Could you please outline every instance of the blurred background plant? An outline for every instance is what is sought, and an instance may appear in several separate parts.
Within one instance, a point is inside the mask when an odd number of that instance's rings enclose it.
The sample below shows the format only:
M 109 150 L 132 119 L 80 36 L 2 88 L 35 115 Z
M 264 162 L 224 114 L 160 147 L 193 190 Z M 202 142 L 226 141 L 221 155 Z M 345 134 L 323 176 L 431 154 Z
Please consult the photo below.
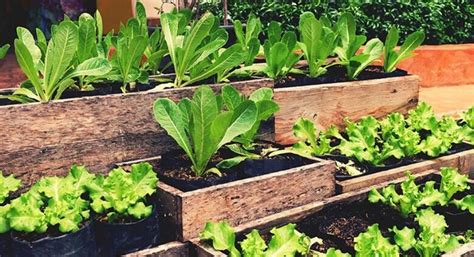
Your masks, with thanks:
M 387 1 L 379 0 L 365 1 L 343 0 L 282 0 L 278 1 L 270 0 L 228 0 L 228 15 L 230 19 L 239 20 L 247 20 L 249 13 L 258 14 L 265 28 L 273 20 L 279 21 L 285 29 L 297 31 L 299 15 L 307 11 L 314 13 L 318 17 L 324 15 L 335 21 L 345 10 L 353 13 L 357 21 L 359 34 L 363 34 L 370 38 L 378 37 L 383 41 L 391 26 L 396 25 L 400 30 L 400 37 L 402 41 L 408 34 L 423 29 L 426 34 L 425 44 L 474 43 L 474 1 L 464 0 L 440 1 L 435 0 L 405 1 Z M 223 20 L 223 1 L 217 0 L 201 0 L 199 4 L 199 13 L 210 11 Z

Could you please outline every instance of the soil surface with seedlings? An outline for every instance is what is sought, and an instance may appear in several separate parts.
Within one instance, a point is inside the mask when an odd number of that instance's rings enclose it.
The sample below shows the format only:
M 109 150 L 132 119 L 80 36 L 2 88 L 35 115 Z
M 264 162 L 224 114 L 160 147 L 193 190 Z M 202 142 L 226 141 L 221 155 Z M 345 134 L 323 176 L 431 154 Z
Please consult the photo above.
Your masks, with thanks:
M 295 155 L 287 154 L 269 157 L 262 153 L 269 148 L 277 148 L 279 146 L 268 143 L 259 143 L 252 152 L 258 154 L 263 158 L 254 160 L 248 159 L 233 167 L 228 169 L 220 169 L 222 176 L 211 173 L 206 174 L 201 177 L 195 176 L 191 168 L 192 164 L 188 157 L 181 151 L 176 151 L 163 155 L 160 164 L 159 178 L 166 183 L 183 191 L 189 191 L 239 180 L 247 178 L 255 177 L 296 167 L 316 162 Z M 215 167 L 221 161 L 238 155 L 224 147 L 217 152 L 210 161 L 208 168 Z
M 350 81 L 347 77 L 347 73 L 345 67 L 340 65 L 336 65 L 329 68 L 328 69 L 327 73 L 320 76 L 316 78 L 311 78 L 304 75 L 290 74 L 286 77 L 279 80 L 275 81 L 275 88 L 289 87 L 296 86 L 314 85 L 321 84 L 344 82 Z M 356 80 L 365 80 L 395 77 L 403 76 L 408 75 L 406 71 L 398 69 L 396 71 L 389 73 L 385 73 L 382 66 L 368 66 L 365 70 L 360 73 Z

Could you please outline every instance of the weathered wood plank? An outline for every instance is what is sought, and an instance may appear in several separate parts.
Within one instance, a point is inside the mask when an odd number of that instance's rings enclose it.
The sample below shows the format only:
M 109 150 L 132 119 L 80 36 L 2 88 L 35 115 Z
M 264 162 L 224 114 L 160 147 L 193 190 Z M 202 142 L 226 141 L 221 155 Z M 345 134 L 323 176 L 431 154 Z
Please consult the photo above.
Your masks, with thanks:
M 459 169 L 460 173 L 465 174 L 469 174 L 469 170 L 474 166 L 474 149 L 465 151 L 455 154 L 444 156 L 434 159 L 408 165 L 397 168 L 371 174 L 343 181 L 337 181 L 337 192 L 344 193 L 372 186 L 381 183 L 404 177 L 406 172 L 410 171 L 413 175 L 431 169 L 438 169 L 441 167 L 455 167 Z
M 171 242 L 152 248 L 146 249 L 136 252 L 124 255 L 124 257 L 187 257 L 191 256 L 190 247 L 190 243 L 175 242 Z
M 338 83 L 296 87 L 280 88 L 275 89 L 275 100 L 280 104 L 280 111 L 275 114 L 275 132 L 276 142 L 285 145 L 291 144 L 295 142 L 292 130 L 293 125 L 299 117 L 304 117 L 314 121 L 318 129 L 324 129 L 334 124 L 340 127 L 344 127 L 344 118 L 348 118 L 352 120 L 357 120 L 364 116 L 372 115 L 378 118 L 382 117 L 392 112 L 399 112 L 405 114 L 410 109 L 416 106 L 418 102 L 419 88 L 419 77 L 412 75 L 408 76 L 369 80 Z
M 175 145 L 155 121 L 152 112 L 153 101 L 161 97 L 168 97 L 174 100 L 192 96 L 196 86 L 187 88 L 172 89 L 156 92 L 143 92 L 59 100 L 48 103 L 37 103 L 21 105 L 0 106 L 0 150 L 0 169 L 6 173 L 19 175 L 25 185 L 30 185 L 39 175 L 52 174 L 65 174 L 73 163 L 86 165 L 97 171 L 106 170 L 115 163 L 160 155 L 164 152 L 176 149 Z M 261 87 L 273 87 L 273 80 L 265 79 L 254 80 L 234 83 L 235 87 L 247 94 Z M 213 85 L 214 90 L 219 90 L 220 85 Z
M 185 241 L 197 238 L 207 221 L 228 220 L 234 227 L 272 214 L 335 195 L 335 165 L 333 161 L 318 160 L 318 162 L 311 164 L 252 178 L 245 179 L 192 191 L 184 192 L 164 183 L 159 183 L 158 187 L 159 209 L 163 229 L 174 235 L 172 240 Z
M 472 242 L 467 244 L 466 244 L 448 253 L 442 255 L 441 257 L 474 257 L 474 242 Z

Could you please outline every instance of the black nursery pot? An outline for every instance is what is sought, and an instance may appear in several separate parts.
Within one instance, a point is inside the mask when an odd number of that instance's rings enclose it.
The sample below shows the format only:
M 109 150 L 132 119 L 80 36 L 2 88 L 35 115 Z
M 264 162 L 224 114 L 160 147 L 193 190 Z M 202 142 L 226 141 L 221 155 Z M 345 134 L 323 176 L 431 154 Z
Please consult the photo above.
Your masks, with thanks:
M 12 242 L 11 247 L 13 257 L 41 257 L 45 256 L 52 257 L 61 257 L 65 256 L 72 257 L 96 257 L 96 244 L 94 230 L 94 223 L 90 221 L 85 224 L 85 226 L 76 232 L 55 237 L 47 237 L 31 242 L 26 241 L 18 237 L 15 232 L 10 233 Z
M 144 249 L 157 245 L 159 242 L 159 234 L 160 236 L 158 214 L 156 206 L 153 206 L 153 211 L 150 216 L 139 221 L 130 223 L 110 223 L 96 220 L 95 224 L 96 228 L 96 233 L 98 256 L 103 257 L 111 257 L 129 253 Z
M 243 174 L 245 178 L 249 178 L 263 175 L 279 171 L 293 168 L 307 164 L 311 163 L 312 161 L 293 154 L 284 154 L 272 158 L 262 159 L 258 159 L 254 160 L 249 158 L 238 165 L 238 170 Z
M 0 257 L 6 257 L 11 256 L 11 238 L 9 233 L 2 233 L 4 234 L 0 234 Z

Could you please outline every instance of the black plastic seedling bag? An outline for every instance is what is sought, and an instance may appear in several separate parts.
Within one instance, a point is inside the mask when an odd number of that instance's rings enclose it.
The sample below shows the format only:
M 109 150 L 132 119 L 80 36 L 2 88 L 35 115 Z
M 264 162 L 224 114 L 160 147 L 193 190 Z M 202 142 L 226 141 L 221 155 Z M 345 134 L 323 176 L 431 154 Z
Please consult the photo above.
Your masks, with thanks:
M 26 241 L 12 235 L 12 256 L 15 257 L 46 257 L 44 256 L 53 257 L 96 257 L 96 245 L 94 229 L 94 222 L 90 222 L 82 228 L 76 232 L 56 237 L 47 237 L 31 242 Z
M 11 256 L 11 238 L 9 233 L 2 233 L 4 234 L 0 234 L 0 257 L 6 257 Z
M 111 257 L 129 253 L 144 249 L 157 245 L 159 242 L 159 233 L 158 214 L 155 206 L 151 216 L 136 222 L 123 224 L 116 224 L 99 221 L 96 221 L 96 235 L 98 252 L 98 256 L 103 257 Z

